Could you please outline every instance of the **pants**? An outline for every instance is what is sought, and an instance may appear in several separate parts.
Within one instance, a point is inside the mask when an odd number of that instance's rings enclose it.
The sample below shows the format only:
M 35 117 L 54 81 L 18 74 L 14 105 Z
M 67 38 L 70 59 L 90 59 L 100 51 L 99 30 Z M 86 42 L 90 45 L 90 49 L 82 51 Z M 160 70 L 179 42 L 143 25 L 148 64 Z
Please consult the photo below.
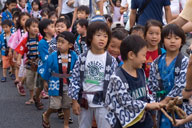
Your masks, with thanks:
M 87 110 L 83 108 L 81 108 L 81 112 L 78 118 L 79 122 L 79 128 L 91 128 L 92 124 L 93 117 L 94 115 L 96 120 L 97 126 L 97 128 L 111 128 L 109 124 L 105 118 L 108 112 L 106 108 L 102 107 L 98 108 L 90 108 L 89 106 L 88 110 Z

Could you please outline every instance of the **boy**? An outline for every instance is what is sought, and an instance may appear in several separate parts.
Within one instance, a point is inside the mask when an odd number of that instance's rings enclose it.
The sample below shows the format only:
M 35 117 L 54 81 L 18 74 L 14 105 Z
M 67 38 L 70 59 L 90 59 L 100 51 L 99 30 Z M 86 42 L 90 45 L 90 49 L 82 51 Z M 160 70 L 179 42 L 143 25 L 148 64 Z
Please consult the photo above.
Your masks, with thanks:
M 57 37 L 57 45 L 58 51 L 51 54 L 48 59 L 46 63 L 46 68 L 44 68 L 44 72 L 41 77 L 47 81 L 48 81 L 48 90 L 50 98 L 50 105 L 48 109 L 42 116 L 43 126 L 45 127 L 49 126 L 49 118 L 51 114 L 57 111 L 57 109 L 58 109 L 62 108 L 64 112 L 64 128 L 69 128 L 69 123 L 70 111 L 72 100 L 67 95 L 68 86 L 69 82 L 69 78 L 65 77 L 59 77 L 59 75 L 67 74 L 71 73 L 72 70 L 77 59 L 77 56 L 75 52 L 70 50 L 73 46 L 74 42 L 75 42 L 73 34 L 67 31 L 60 33 Z M 54 84 L 57 83 L 56 85 Z
M 79 115 L 79 128 L 87 128 L 91 127 L 92 123 L 93 116 L 94 114 L 97 124 L 98 128 L 108 128 L 110 127 L 105 118 L 105 115 L 108 113 L 105 107 L 104 108 L 104 103 L 106 91 L 108 85 L 109 79 L 115 69 L 117 65 L 115 58 L 113 58 L 107 51 L 106 53 L 106 49 L 110 41 L 111 34 L 110 30 L 105 22 L 97 21 L 95 21 L 90 24 L 87 31 L 87 44 L 89 48 L 91 49 L 86 52 L 80 55 L 76 63 L 72 73 L 72 79 L 70 83 L 68 94 L 73 100 L 73 110 L 74 114 Z
M 116 31 L 112 31 L 112 35 L 111 40 L 107 49 L 107 50 L 110 54 L 111 56 L 115 57 L 117 62 L 118 62 L 118 66 L 122 66 L 123 62 L 119 59 L 120 53 L 120 46 L 122 42 L 122 41 L 127 35 L 120 30 L 114 30 Z
M 34 90 L 36 82 L 37 72 L 38 54 L 39 54 L 38 49 L 38 42 L 43 38 L 37 33 L 39 33 L 38 24 L 39 23 L 37 19 L 33 18 L 31 18 L 26 21 L 25 26 L 28 33 L 28 36 L 23 39 L 20 44 L 16 47 L 15 51 L 19 53 L 18 55 L 17 64 L 19 67 L 21 64 L 21 59 L 24 54 L 27 54 L 27 61 L 25 65 L 26 71 L 26 86 L 28 87 L 30 94 L 30 99 L 26 102 L 25 103 L 26 105 L 33 104 L 34 102 L 33 98 L 34 94 Z M 17 88 L 23 88 L 22 85 L 18 84 L 17 83 Z M 21 93 L 23 92 L 18 92 Z M 20 94 L 23 95 L 25 94 Z
M 111 76 L 107 91 L 106 98 L 105 102 L 109 112 L 106 117 L 106 118 L 109 122 L 113 128 L 121 128 L 125 127 L 136 128 L 152 128 L 153 124 L 151 114 L 146 110 L 160 109 L 160 104 L 158 103 L 148 103 L 149 98 L 148 100 L 147 89 L 145 83 L 145 77 L 143 69 L 142 71 L 142 66 L 146 59 L 145 54 L 146 56 L 147 48 L 147 43 L 140 37 L 135 35 L 131 35 L 133 36 L 126 37 L 123 41 L 120 48 L 121 54 L 122 59 L 124 64 L 116 70 L 114 74 Z
M 86 6 L 83 5 L 81 6 L 77 9 L 77 18 L 72 25 L 72 33 L 76 35 L 75 36 L 76 38 L 78 34 L 76 30 L 77 21 L 81 19 L 87 19 L 89 15 L 89 8 Z
M 0 36 L 0 45 L 2 58 L 3 64 L 3 76 L 1 80 L 1 82 L 6 82 L 7 67 L 8 69 L 11 65 L 12 70 L 12 74 L 11 76 L 13 80 L 14 78 L 14 68 L 12 58 L 12 54 L 13 53 L 9 52 L 8 42 L 10 38 L 11 35 L 12 21 L 8 20 L 4 20 L 1 25 L 2 25 L 3 31 L 1 35 Z
M 136 25 L 132 27 L 129 32 L 130 35 L 138 35 L 142 37 L 144 40 L 144 34 L 145 30 L 144 26 L 140 25 Z
M 88 20 L 84 19 L 81 19 L 77 21 L 77 31 L 79 35 L 78 36 L 75 42 L 74 49 L 75 52 L 79 55 L 85 52 L 87 52 L 88 48 L 87 49 L 86 38 L 87 34 Z
M 71 27 L 70 21 L 66 18 L 59 18 L 56 22 L 55 27 L 56 35 L 57 35 L 65 31 L 70 31 L 70 25 Z
M 44 85 L 44 81 L 41 76 L 43 72 L 44 65 L 43 64 L 47 61 L 48 57 L 48 55 L 55 51 L 56 51 L 56 42 L 53 42 L 53 37 L 55 34 L 55 29 L 53 21 L 52 21 L 48 19 L 43 19 L 45 20 L 40 21 L 39 26 L 39 30 L 43 38 L 39 43 L 38 48 L 39 55 L 37 56 L 39 57 L 38 66 L 37 73 L 38 71 L 37 80 L 37 85 L 39 85 L 36 89 L 36 94 L 34 98 L 35 102 L 35 105 L 38 110 L 43 109 L 43 104 L 41 102 L 39 97 L 41 92 L 43 89 L 43 84 L 44 86 L 48 86 L 46 84 Z

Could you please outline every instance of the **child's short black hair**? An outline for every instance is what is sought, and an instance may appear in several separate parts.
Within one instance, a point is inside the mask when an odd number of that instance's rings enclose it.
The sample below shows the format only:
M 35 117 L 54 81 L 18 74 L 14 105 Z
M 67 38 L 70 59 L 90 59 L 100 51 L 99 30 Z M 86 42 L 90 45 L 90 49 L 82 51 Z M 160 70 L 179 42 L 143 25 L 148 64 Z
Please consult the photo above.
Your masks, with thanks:
M 88 27 L 87 32 L 87 46 L 90 47 L 91 45 L 92 40 L 95 33 L 99 31 L 103 31 L 107 33 L 108 37 L 108 41 L 106 47 L 107 48 L 109 44 L 111 37 L 111 33 L 110 29 L 106 23 L 102 21 L 94 21 L 96 22 L 92 22 Z
M 142 31 L 144 34 L 145 30 L 145 27 L 141 25 L 136 25 L 134 26 L 130 29 L 129 34 L 130 34 L 134 31 Z
M 124 32 L 120 30 L 114 30 L 113 32 L 112 30 L 111 38 L 117 38 L 118 40 L 122 40 L 128 35 L 126 33 L 122 33 Z
M 144 35 L 145 37 L 150 27 L 155 26 L 160 28 L 161 31 L 162 29 L 162 23 L 156 20 L 148 20 L 146 24 L 145 25 L 145 30 Z
M 131 35 L 127 37 L 122 41 L 120 48 L 121 57 L 123 61 L 125 61 L 129 58 L 127 58 L 128 52 L 132 51 L 136 56 L 137 54 L 140 50 L 146 46 L 147 46 L 147 42 L 139 36 L 137 35 Z
M 81 27 L 85 26 L 87 29 L 88 25 L 88 20 L 86 19 L 81 19 L 77 21 L 77 25 L 78 23 Z
M 39 30 L 42 36 L 45 37 L 46 36 L 46 32 L 45 34 L 44 29 L 46 29 L 50 24 L 54 24 L 54 22 L 48 19 L 43 19 L 43 20 L 39 22 Z
M 65 32 L 60 33 L 56 38 L 57 41 L 59 37 L 61 37 L 68 41 L 69 43 L 74 44 L 75 42 L 75 37 L 73 33 L 67 31 L 63 31 Z
M 42 16 L 48 15 L 50 11 L 49 10 L 48 8 L 43 8 L 40 14 Z
M 41 5 L 39 0 L 33 0 L 31 4 L 32 7 L 35 2 L 39 7 L 39 10 L 41 10 Z
M 102 15 L 105 17 L 106 21 L 107 21 L 112 24 L 113 22 L 113 20 L 111 16 L 107 14 L 104 14 L 106 15 Z
M 71 25 L 70 20 L 66 18 L 60 18 L 57 20 L 55 25 L 58 23 L 62 22 L 63 23 L 67 26 L 67 29 L 69 29 Z
M 28 28 L 34 23 L 37 23 L 38 25 L 39 21 L 39 20 L 35 18 L 29 18 L 25 23 L 25 27 Z M 27 29 L 26 28 L 26 30 L 27 30 Z
M 21 9 L 17 8 L 13 8 L 11 11 L 12 15 L 15 15 L 13 14 L 17 12 L 21 13 Z
M 87 6 L 83 5 L 82 5 L 78 7 L 77 12 L 80 11 L 85 11 L 86 15 L 87 14 L 91 13 L 89 12 L 89 8 Z
M 173 34 L 181 38 L 182 42 L 182 44 L 183 46 L 186 42 L 186 37 L 184 32 L 182 28 L 175 24 L 169 24 L 165 26 L 162 30 L 161 36 L 162 42 L 163 44 L 164 42 L 164 38 L 168 37 L 168 36 Z
M 9 25 L 7 26 L 12 27 L 12 21 L 10 20 L 4 20 L 1 25 L 4 26 L 5 25 Z
M 55 15 L 57 18 L 57 13 L 55 11 L 51 11 L 50 13 L 49 11 L 48 18 L 50 18 L 50 17 Z

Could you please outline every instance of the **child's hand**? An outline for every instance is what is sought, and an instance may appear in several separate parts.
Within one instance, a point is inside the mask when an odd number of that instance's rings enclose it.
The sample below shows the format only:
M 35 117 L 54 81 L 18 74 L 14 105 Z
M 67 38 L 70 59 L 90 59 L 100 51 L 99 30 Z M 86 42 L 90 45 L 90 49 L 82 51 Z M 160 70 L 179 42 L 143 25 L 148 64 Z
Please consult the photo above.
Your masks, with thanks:
M 166 105 L 163 105 L 165 104 L 155 102 L 153 103 L 149 103 L 146 105 L 146 109 L 149 110 L 159 110 Z
M 73 100 L 73 106 L 72 104 L 73 113 L 76 115 L 80 115 L 80 106 L 78 102 L 76 101 L 78 100 Z
M 173 124 L 174 127 L 177 127 L 184 124 L 184 122 L 185 124 L 184 119 L 180 119 L 182 120 L 176 120 L 176 124 Z
M 9 51 L 8 56 L 11 57 L 13 56 L 12 51 Z

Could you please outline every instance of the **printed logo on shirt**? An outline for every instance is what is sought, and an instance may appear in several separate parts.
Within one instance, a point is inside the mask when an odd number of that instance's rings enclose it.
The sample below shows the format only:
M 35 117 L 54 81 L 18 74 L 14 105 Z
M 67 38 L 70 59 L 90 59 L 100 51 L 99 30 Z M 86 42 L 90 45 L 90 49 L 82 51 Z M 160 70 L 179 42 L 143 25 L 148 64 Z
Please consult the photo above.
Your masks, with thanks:
M 100 62 L 96 61 L 91 61 L 91 62 L 87 64 L 87 66 L 88 70 L 86 72 L 85 70 L 85 75 L 86 77 L 85 82 L 88 83 L 98 85 L 100 84 L 100 80 L 101 82 L 104 78 L 104 67 Z
M 134 97 L 136 99 L 142 98 L 142 97 L 146 96 L 146 91 L 145 87 L 141 87 L 143 88 L 139 88 L 135 90 L 132 92 L 131 93 L 132 97 Z

